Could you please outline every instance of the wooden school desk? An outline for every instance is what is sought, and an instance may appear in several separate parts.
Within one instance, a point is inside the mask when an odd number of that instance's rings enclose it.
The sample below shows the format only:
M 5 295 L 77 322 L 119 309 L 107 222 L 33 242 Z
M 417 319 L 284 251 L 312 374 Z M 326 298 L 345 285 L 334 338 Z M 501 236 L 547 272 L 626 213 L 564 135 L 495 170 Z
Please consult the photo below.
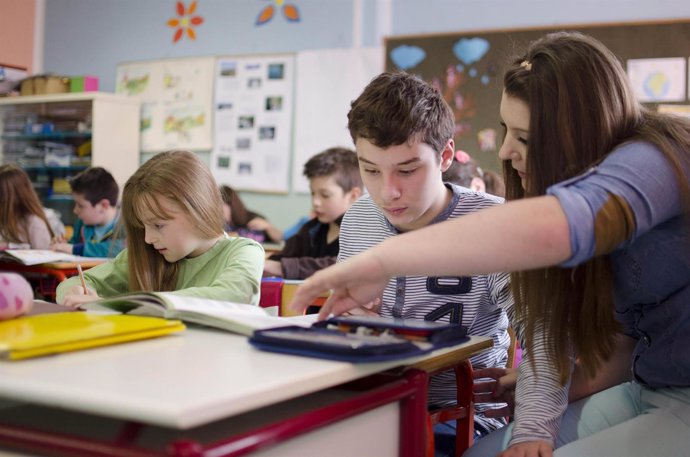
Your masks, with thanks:
M 394 368 L 443 359 L 453 354 L 454 363 L 490 347 L 493 343 L 489 338 L 475 337 L 455 347 L 438 350 L 429 355 L 392 362 L 354 364 L 263 352 L 250 346 L 244 336 L 192 327 L 182 334 L 17 362 L 0 361 L 0 448 L 18 450 L 33 455 L 50 455 L 45 450 L 62 450 L 64 455 L 109 456 L 202 455 L 226 456 L 255 455 L 265 456 L 318 455 L 363 455 L 415 457 L 424 454 L 427 374 L 419 369 L 389 371 Z
M 0 261 L 0 271 L 15 272 L 23 275 L 29 280 L 38 279 L 38 292 L 45 296 L 46 298 L 54 300 L 57 286 L 61 282 L 70 277 L 78 274 L 77 268 L 77 264 L 72 262 L 63 262 L 47 263 L 35 265 L 26 265 L 16 262 L 10 262 Z M 79 262 L 84 270 L 105 262 L 102 259 Z

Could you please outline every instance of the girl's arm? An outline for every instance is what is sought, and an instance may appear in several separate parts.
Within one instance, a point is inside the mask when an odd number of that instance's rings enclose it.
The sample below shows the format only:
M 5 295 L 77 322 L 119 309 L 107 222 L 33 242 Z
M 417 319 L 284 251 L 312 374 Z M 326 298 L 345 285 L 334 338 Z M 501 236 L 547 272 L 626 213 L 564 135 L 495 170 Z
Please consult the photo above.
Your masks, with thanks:
M 32 249 L 49 249 L 52 241 L 50 230 L 47 224 L 40 218 L 32 214 L 28 219 L 27 230 L 29 239 L 29 243 Z
M 247 222 L 247 228 L 258 231 L 265 231 L 268 236 L 272 242 L 278 243 L 283 240 L 283 231 L 278 228 L 272 224 L 267 220 L 261 217 L 256 217 Z
M 465 276 L 503 271 L 516 271 L 560 264 L 571 256 L 568 221 L 556 197 L 544 196 L 506 203 L 391 238 L 361 254 L 314 274 L 298 290 L 292 302 L 294 310 L 303 310 L 325 290 L 333 290 L 333 294 L 319 313 L 324 317 L 331 313 L 339 314 L 349 309 L 366 304 L 379 297 L 390 277 L 402 275 L 422 275 L 427 276 L 450 275 Z
M 110 297 L 128 292 L 128 269 L 126 249 L 114 259 L 103 263 L 87 270 L 83 273 L 88 288 L 94 291 L 97 296 L 105 298 Z M 77 275 L 64 281 L 58 285 L 56 296 L 57 303 L 61 304 L 66 303 L 66 300 L 72 290 L 72 286 L 80 286 L 80 281 Z M 76 303 L 81 300 L 77 299 L 75 300 L 70 300 L 70 303 Z

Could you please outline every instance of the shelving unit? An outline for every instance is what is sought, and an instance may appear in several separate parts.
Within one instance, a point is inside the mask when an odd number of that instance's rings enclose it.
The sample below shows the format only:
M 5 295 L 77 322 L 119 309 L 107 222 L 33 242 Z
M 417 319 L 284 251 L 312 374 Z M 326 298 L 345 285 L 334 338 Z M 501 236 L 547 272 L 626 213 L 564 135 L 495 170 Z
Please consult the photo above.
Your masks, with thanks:
M 15 97 L 0 99 L 0 160 L 4 163 L 16 163 L 28 172 L 45 206 L 58 210 L 62 215 L 64 224 L 73 223 L 72 201 L 67 180 L 78 172 L 90 166 L 102 166 L 112 173 L 121 188 L 139 165 L 139 137 L 140 101 L 136 98 L 106 93 L 85 92 L 74 93 Z

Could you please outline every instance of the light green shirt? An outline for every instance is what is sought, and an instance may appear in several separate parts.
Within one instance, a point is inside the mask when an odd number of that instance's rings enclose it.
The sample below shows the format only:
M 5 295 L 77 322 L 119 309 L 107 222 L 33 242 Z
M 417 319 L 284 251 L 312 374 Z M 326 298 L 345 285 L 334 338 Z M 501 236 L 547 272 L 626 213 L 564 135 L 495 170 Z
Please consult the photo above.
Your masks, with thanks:
M 177 262 L 180 266 L 175 294 L 180 295 L 258 305 L 265 254 L 261 245 L 250 239 L 238 237 L 228 237 L 227 235 L 207 252 L 194 258 L 184 258 Z M 129 292 L 128 286 L 127 249 L 112 260 L 83 272 L 87 285 L 95 290 L 100 297 L 106 298 Z M 57 300 L 60 304 L 66 292 L 73 286 L 79 284 L 79 278 L 75 276 L 64 281 L 57 287 Z

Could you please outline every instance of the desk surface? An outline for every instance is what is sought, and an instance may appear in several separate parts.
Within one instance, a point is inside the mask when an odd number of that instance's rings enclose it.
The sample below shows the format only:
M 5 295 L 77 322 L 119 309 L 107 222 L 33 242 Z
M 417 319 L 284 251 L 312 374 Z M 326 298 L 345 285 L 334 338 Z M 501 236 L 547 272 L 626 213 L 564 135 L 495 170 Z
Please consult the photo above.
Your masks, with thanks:
M 264 352 L 251 347 L 245 337 L 218 331 L 193 328 L 181 334 L 43 358 L 12 362 L 0 361 L 0 398 L 44 405 L 104 416 L 181 429 L 190 428 L 330 387 L 398 366 L 425 362 L 452 353 L 455 359 L 465 358 L 492 345 L 491 338 L 472 337 L 468 342 L 423 356 L 391 362 L 355 364 Z

